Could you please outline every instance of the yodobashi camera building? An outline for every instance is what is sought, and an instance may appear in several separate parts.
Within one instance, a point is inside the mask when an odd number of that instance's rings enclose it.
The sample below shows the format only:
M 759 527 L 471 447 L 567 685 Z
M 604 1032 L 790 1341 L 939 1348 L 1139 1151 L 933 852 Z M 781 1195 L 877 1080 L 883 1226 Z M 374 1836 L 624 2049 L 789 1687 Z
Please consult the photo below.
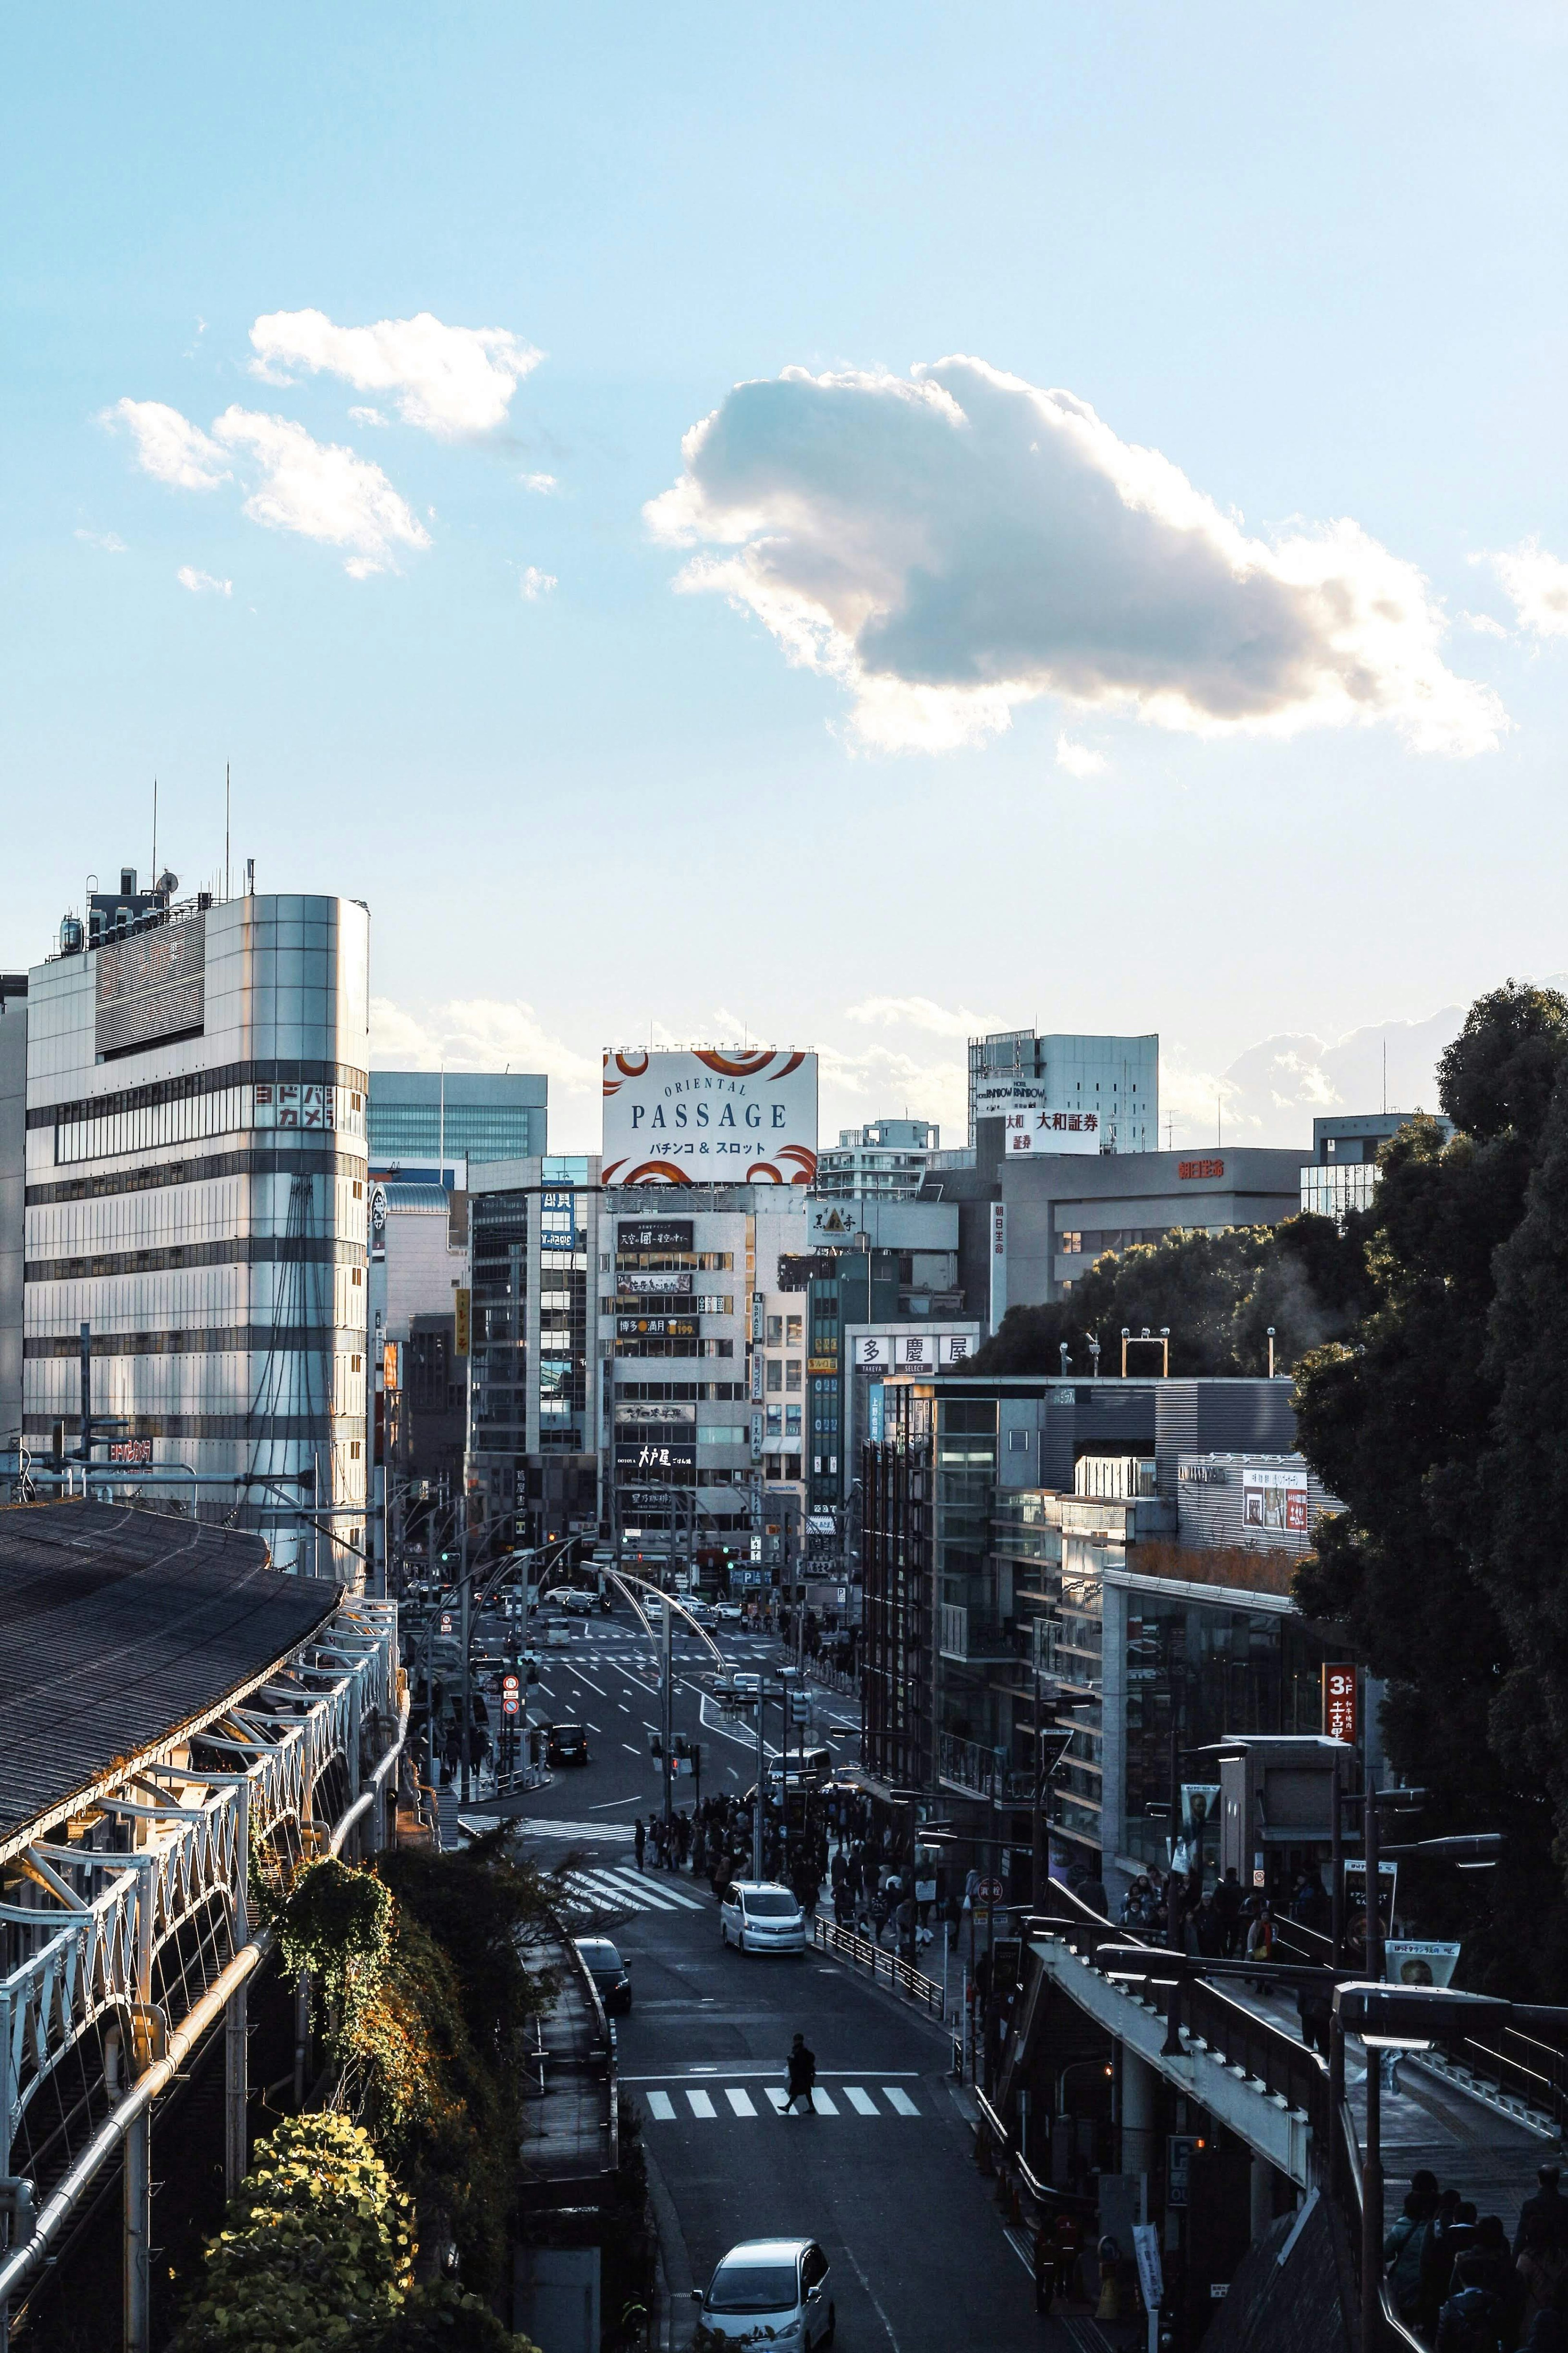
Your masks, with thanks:
M 178 900 L 172 874 L 143 893 L 126 869 L 121 893 L 94 893 L 86 926 L 74 915 L 62 925 L 60 952 L 28 974 L 23 1428 L 29 1449 L 46 1453 L 62 1423 L 68 1453 L 80 1442 L 79 1326 L 91 1324 L 92 1412 L 120 1421 L 113 1436 L 132 1485 L 137 1468 L 183 1462 L 198 1473 L 200 1514 L 262 1531 L 279 1565 L 348 1575 L 353 1557 L 311 1530 L 301 1514 L 312 1503 L 330 1528 L 362 1544 L 363 1524 L 338 1512 L 364 1502 L 366 1475 L 366 1145 L 369 914 L 358 902 L 275 894 Z
M 704 1049 L 653 1051 L 619 1048 L 605 1054 L 602 1182 L 606 1187 L 695 1183 L 812 1186 L 816 1176 L 818 1061 L 813 1053 L 769 1049 Z

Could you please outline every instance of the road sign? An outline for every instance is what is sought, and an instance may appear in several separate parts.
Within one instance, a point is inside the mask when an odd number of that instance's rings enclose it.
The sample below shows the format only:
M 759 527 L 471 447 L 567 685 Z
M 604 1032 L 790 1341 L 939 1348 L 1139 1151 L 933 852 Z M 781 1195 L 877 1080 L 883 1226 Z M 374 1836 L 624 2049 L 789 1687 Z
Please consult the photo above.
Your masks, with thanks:
M 441 1620 L 440 1630 L 444 1634 L 449 1634 L 454 1630 L 452 1616 L 448 1613 L 443 1613 Z
M 518 1694 L 514 1690 L 504 1694 L 502 1704 L 503 1715 L 507 1716 L 514 1716 L 519 1713 L 520 1704 Z
M 1001 1880 L 993 1878 L 980 1880 L 976 1891 L 976 1900 L 983 1903 L 995 1903 L 1004 1901 L 1005 1897 L 1005 1885 Z
M 1205 2147 L 1203 2137 L 1192 2135 L 1174 2135 L 1167 2137 L 1166 2206 L 1171 2211 L 1185 2209 L 1189 2203 L 1192 2158 L 1195 2152 Z
M 519 1687 L 519 1678 L 516 1673 L 510 1672 L 503 1676 L 502 1683 L 503 1692 L 516 1692 Z

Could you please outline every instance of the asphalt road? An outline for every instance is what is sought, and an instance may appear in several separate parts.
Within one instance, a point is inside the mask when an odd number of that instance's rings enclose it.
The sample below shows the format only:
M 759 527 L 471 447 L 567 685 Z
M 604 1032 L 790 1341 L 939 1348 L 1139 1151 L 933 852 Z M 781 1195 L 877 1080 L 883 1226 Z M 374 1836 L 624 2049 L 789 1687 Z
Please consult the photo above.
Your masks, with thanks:
M 657 1689 L 631 1630 L 614 1620 L 591 1624 L 568 1651 L 547 1655 L 544 1685 L 531 1688 L 531 1714 L 588 1723 L 594 1758 L 531 1799 L 522 1829 L 525 1851 L 552 1864 L 571 1851 L 585 1923 L 614 1936 L 634 1978 L 633 2011 L 616 2023 L 622 2087 L 640 2111 L 677 2308 L 675 2344 L 685 2345 L 696 2313 L 683 2296 L 739 2239 L 777 2233 L 816 2235 L 829 2254 L 838 2346 L 886 2353 L 950 2353 L 967 2346 L 1062 2353 L 1074 2340 L 1035 2315 L 1030 2275 L 972 2161 L 970 2134 L 941 2028 L 812 1952 L 803 1957 L 743 1956 L 721 1949 L 717 1909 L 705 1884 L 686 1874 L 637 1873 L 630 1843 L 631 1820 L 658 1806 L 661 1782 L 647 1754 L 647 1725 L 658 1721 Z M 700 1733 L 706 1749 L 703 1789 L 740 1793 L 754 1779 L 754 1732 L 721 1722 L 710 1704 Z M 784 2054 L 797 2028 L 817 2054 L 817 2113 L 781 2116 Z M 858 1737 L 845 1736 L 854 1706 L 829 1698 L 817 1718 L 841 1762 L 858 1756 Z M 738 1666 L 753 1668 L 778 1655 L 773 1646 L 724 1630 L 721 1641 Z M 687 1672 L 678 1692 L 677 1729 L 698 1731 L 700 1692 Z M 692 1783 L 677 1784 L 677 1803 L 689 1803 Z

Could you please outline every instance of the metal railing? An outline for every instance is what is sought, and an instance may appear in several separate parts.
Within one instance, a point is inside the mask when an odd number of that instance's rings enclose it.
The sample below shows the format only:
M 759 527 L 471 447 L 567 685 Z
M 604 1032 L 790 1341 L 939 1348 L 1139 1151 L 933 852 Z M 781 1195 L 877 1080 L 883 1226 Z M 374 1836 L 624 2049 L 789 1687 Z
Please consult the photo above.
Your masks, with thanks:
M 813 1922 L 816 1948 L 866 1971 L 874 1980 L 886 1983 L 892 1990 L 917 2003 L 939 2019 L 944 2017 L 944 1993 L 942 1982 L 932 1979 L 900 1956 L 888 1951 L 817 1914 Z
M 1005 1747 L 988 1746 L 945 1733 L 937 1734 L 939 1778 L 997 1802 L 1028 1803 L 1033 1796 L 1033 1781 L 1027 1770 L 1016 1768 Z

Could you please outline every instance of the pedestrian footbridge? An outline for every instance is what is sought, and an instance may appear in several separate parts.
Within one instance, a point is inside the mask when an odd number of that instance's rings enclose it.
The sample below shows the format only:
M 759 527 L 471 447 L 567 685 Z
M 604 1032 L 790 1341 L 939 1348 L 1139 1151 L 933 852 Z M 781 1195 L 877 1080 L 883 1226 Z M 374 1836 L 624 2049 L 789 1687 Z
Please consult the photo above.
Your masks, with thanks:
M 269 1860 L 285 1877 L 303 1857 L 384 1842 L 386 1809 L 408 1716 L 392 1605 L 273 1570 L 259 1537 L 164 1515 L 78 1501 L 0 1512 L 0 2344 L 114 2168 L 123 2176 L 125 2348 L 144 2353 L 150 2337 L 151 2127 L 155 2106 L 221 2026 L 225 2038 L 225 2177 L 232 2191 L 247 2168 L 247 1988 L 270 1941 L 251 1912 L 252 1863 Z

